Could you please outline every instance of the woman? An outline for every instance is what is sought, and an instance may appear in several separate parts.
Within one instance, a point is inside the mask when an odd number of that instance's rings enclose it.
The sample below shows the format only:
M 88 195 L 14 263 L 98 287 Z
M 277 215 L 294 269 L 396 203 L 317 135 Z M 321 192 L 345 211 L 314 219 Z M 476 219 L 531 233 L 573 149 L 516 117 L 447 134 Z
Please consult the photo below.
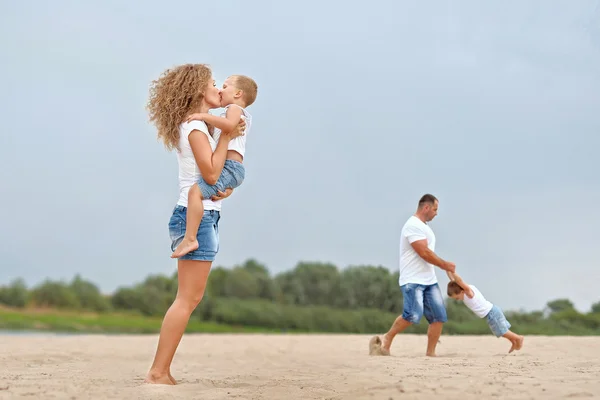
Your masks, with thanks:
M 155 124 L 158 130 L 158 136 L 169 150 L 176 149 L 179 168 L 179 199 L 169 222 L 169 231 L 172 242 L 171 251 L 184 238 L 188 190 L 201 176 L 208 182 L 217 180 L 224 165 L 229 141 L 242 133 L 245 127 L 243 120 L 232 132 L 223 132 L 217 144 L 212 137 L 205 123 L 201 121 L 183 122 L 190 113 L 205 113 L 220 106 L 220 91 L 215 85 L 210 68 L 202 64 L 186 64 L 164 72 L 159 79 L 152 83 L 148 107 L 151 121 Z M 154 360 L 146 379 L 146 383 L 161 384 L 177 384 L 170 372 L 170 364 L 193 311 L 202 299 L 210 269 L 219 247 L 218 225 L 222 200 L 233 192 L 229 190 L 209 200 L 203 200 L 205 210 L 197 236 L 199 248 L 178 259 L 178 289 L 176 298 L 166 313 L 161 328 L 158 345 Z

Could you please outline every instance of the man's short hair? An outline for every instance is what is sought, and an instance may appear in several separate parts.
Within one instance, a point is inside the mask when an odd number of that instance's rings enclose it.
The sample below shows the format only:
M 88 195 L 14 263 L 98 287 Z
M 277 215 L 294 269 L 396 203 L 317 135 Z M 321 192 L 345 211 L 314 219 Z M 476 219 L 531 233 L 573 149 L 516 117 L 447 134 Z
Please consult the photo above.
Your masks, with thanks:
M 424 206 L 424 205 L 428 203 L 432 205 L 438 200 L 434 195 L 430 194 L 424 194 L 419 201 L 418 207 L 420 208 Z

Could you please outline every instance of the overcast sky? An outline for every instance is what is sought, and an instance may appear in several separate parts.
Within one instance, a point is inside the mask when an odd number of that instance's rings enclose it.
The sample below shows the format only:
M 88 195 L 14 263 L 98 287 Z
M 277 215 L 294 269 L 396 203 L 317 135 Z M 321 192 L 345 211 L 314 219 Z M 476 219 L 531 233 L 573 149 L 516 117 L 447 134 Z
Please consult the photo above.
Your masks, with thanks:
M 373 0 L 368 2 L 282 1 L 163 1 L 125 2 L 118 0 L 86 2 L 61 0 L 0 2 L 0 121 L 0 285 L 22 276 L 30 286 L 46 278 L 70 280 L 77 272 L 98 284 L 107 293 L 156 273 L 172 274 L 167 223 L 178 196 L 176 157 L 159 143 L 145 111 L 149 85 L 164 69 L 184 62 L 210 63 L 219 85 L 231 73 L 252 75 L 260 86 L 257 101 L 249 109 L 254 118 L 246 155 L 247 181 L 222 205 L 221 246 L 216 265 L 232 266 L 251 257 L 265 263 L 273 273 L 293 268 L 299 260 L 331 262 L 339 266 L 374 264 L 397 270 L 400 229 L 423 193 L 431 192 L 440 199 L 439 215 L 433 222 L 439 256 L 455 262 L 466 281 L 476 284 L 488 299 L 506 309 L 541 309 L 548 300 L 567 296 L 584 312 L 599 299 L 600 166 L 600 0 L 478 2 Z M 438 269 L 439 280 L 445 285 L 447 277 Z

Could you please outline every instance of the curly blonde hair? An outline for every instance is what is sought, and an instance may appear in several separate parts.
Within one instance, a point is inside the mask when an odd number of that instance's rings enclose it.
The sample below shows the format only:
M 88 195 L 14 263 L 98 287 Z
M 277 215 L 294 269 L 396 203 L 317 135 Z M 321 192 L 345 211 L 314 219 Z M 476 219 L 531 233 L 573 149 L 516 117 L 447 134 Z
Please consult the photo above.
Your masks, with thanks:
M 168 150 L 179 149 L 179 126 L 188 114 L 199 107 L 204 97 L 206 88 L 212 77 L 212 70 L 206 64 L 186 64 L 164 71 L 157 80 L 152 81 L 149 100 L 147 106 L 150 118 L 158 130 L 158 138 L 162 140 Z

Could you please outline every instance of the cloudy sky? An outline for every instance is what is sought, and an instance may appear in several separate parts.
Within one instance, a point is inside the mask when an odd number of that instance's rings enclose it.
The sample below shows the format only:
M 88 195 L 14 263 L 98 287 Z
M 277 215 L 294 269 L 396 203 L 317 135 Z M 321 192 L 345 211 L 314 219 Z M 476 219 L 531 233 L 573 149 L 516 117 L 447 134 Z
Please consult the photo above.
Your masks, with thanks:
M 248 138 L 246 182 L 224 204 L 221 222 L 221 249 L 216 264 L 229 267 L 254 257 L 275 272 L 291 269 L 299 261 L 328 261 L 340 266 L 374 264 L 397 269 L 399 232 L 422 194 L 429 191 L 440 198 L 439 217 L 431 224 L 437 236 L 439 255 L 454 262 L 466 280 L 475 283 L 489 299 L 506 309 L 541 309 L 548 300 L 568 296 L 582 312 L 599 299 L 600 160 L 600 0 L 478 2 L 373 0 L 368 2 L 280 1 L 165 1 L 125 2 L 117 0 L 86 2 L 59 0 L 0 2 L 0 121 L 0 285 L 22 276 L 31 286 L 46 278 L 70 280 L 76 272 L 99 284 L 104 292 L 139 281 L 149 274 L 175 272 L 170 255 L 167 222 L 178 195 L 176 157 L 161 146 L 145 112 L 149 84 L 166 68 L 186 62 L 210 63 L 219 84 L 231 73 L 244 73 L 257 79 L 260 95 L 252 108 L 253 130 Z

